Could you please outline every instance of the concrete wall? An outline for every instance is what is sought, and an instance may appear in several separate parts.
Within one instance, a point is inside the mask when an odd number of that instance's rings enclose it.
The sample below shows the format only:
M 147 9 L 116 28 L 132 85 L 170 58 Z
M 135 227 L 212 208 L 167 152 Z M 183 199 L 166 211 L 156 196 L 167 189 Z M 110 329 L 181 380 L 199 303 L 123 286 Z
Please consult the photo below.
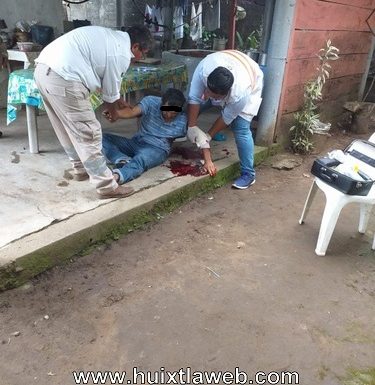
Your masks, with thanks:
M 117 0 L 92 0 L 82 4 L 72 4 L 67 8 L 67 12 L 69 20 L 79 19 L 80 20 L 90 20 L 92 25 L 97 25 L 112 28 L 118 28 L 117 13 Z
M 4 19 L 8 27 L 8 31 L 11 33 L 15 26 L 15 23 L 21 19 L 28 21 L 34 20 L 38 20 L 40 25 L 46 25 L 54 27 L 55 38 L 63 33 L 63 9 L 61 0 L 48 0 L 48 6 L 45 0 L 0 0 L 0 17 Z M 7 70 L 0 70 L 0 108 L 6 107 L 7 85 L 8 74 Z
M 143 19 L 140 10 L 144 11 L 146 2 L 145 0 L 137 0 L 137 6 L 131 0 L 92 0 L 83 4 L 71 5 L 67 10 L 69 20 L 79 19 L 84 20 L 86 19 L 91 21 L 92 25 L 98 25 L 117 29 L 123 26 L 127 26 L 140 23 L 143 23 Z
M 39 24 L 51 26 L 55 28 L 55 37 L 59 36 L 63 31 L 63 13 L 62 0 L 0 0 L 0 14 L 1 18 L 5 19 L 9 29 L 10 30 L 14 29 L 16 22 L 21 19 L 28 21 L 34 20 L 38 20 Z

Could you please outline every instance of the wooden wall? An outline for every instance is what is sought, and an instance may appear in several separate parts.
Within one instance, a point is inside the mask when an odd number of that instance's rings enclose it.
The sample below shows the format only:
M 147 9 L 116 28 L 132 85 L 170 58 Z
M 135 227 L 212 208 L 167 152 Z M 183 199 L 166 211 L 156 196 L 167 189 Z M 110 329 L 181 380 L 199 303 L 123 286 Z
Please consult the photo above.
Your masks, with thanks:
M 372 34 L 368 23 L 375 7 L 375 0 L 297 0 L 294 27 L 290 42 L 282 93 L 280 102 L 276 137 L 286 136 L 293 121 L 293 113 L 301 108 L 303 101 L 303 86 L 305 82 L 314 78 L 319 61 L 316 55 L 320 48 L 324 47 L 327 39 L 331 39 L 333 45 L 340 49 L 340 59 L 330 63 L 332 67 L 331 75 L 323 91 L 323 102 L 320 108 L 322 120 L 335 121 L 343 111 L 342 106 L 345 101 L 354 100 L 358 97 L 358 93 L 362 77 L 365 71 L 372 40 Z

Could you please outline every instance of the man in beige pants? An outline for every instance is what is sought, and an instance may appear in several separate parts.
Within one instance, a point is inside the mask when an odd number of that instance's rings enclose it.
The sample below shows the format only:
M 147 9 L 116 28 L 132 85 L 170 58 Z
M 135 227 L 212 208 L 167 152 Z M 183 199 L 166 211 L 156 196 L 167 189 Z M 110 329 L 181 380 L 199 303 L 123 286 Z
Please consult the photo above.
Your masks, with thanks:
M 58 138 L 73 166 L 75 180 L 84 180 L 90 177 L 90 182 L 95 184 L 97 193 L 99 198 L 109 198 L 124 197 L 132 194 L 135 190 L 126 186 L 119 186 L 107 165 L 102 152 L 102 130 L 93 110 L 89 98 L 90 92 L 100 90 L 105 103 L 105 107 L 113 122 L 118 118 L 117 109 L 121 105 L 120 90 L 122 76 L 127 70 L 132 58 L 140 59 L 149 49 L 153 40 L 149 31 L 145 26 L 130 27 L 127 32 L 117 31 L 106 28 L 94 26 L 89 26 L 76 29 L 60 37 L 44 48 L 37 60 L 37 65 L 34 77 L 43 99 L 47 114 Z

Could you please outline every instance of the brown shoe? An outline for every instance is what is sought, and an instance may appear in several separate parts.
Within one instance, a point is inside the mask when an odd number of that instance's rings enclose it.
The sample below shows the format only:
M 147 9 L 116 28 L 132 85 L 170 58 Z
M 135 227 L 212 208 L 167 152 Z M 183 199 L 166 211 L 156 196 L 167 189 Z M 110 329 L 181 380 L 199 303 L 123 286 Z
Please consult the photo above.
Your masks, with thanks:
M 120 177 L 118 173 L 117 172 L 113 172 L 113 176 L 116 182 L 119 183 L 120 179 Z
M 89 179 L 89 175 L 86 173 L 82 173 L 78 174 L 73 174 L 73 180 L 78 181 L 83 181 Z
M 126 197 L 131 195 L 136 191 L 132 188 L 127 186 L 122 186 L 124 185 L 117 187 L 116 189 L 107 193 L 101 194 L 97 193 L 99 199 L 104 199 L 119 198 Z

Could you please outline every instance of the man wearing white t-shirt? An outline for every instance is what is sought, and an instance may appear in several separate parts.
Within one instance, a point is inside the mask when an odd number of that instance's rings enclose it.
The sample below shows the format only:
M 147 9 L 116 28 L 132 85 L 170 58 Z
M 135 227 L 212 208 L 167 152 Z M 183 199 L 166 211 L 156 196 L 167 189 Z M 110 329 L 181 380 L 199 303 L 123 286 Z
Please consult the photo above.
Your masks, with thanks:
M 254 157 L 254 144 L 250 128 L 251 120 L 258 112 L 261 102 L 261 96 L 263 84 L 263 74 L 258 64 L 249 57 L 241 52 L 233 50 L 226 50 L 213 53 L 207 56 L 198 64 L 193 76 L 190 88 L 188 102 L 188 137 L 190 132 L 200 137 L 197 121 L 202 104 L 218 105 L 222 107 L 221 116 L 214 122 L 207 135 L 208 140 L 229 125 L 234 135 L 240 161 L 241 177 L 234 181 L 232 187 L 240 189 L 246 189 L 255 182 Z M 208 141 L 205 145 L 201 146 L 205 162 L 205 167 L 211 175 L 215 175 L 216 167 L 212 161 Z
M 132 26 L 125 32 L 97 26 L 88 26 L 75 29 L 55 40 L 43 49 L 36 61 L 37 65 L 34 77 L 39 90 L 42 95 L 47 114 L 59 140 L 68 156 L 73 166 L 75 180 L 84 180 L 90 177 L 90 181 L 96 185 L 96 190 L 99 198 L 112 198 L 129 196 L 134 190 L 126 186 L 119 186 L 110 170 L 102 153 L 102 133 L 100 124 L 96 117 L 89 100 L 89 92 L 100 91 L 111 121 L 118 119 L 117 109 L 121 107 L 120 88 L 123 74 L 127 71 L 132 58 L 139 59 L 149 50 L 152 44 L 152 37 L 146 26 Z

